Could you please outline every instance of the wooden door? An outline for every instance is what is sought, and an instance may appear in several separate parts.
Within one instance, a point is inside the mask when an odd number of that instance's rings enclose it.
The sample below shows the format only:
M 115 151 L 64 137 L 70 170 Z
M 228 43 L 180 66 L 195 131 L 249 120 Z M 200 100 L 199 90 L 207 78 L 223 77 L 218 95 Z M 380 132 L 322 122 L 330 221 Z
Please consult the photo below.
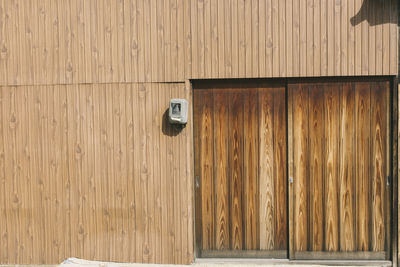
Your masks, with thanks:
M 281 84 L 232 84 L 214 83 L 195 85 L 194 94 L 194 133 L 195 155 L 196 197 L 196 234 L 198 253 L 203 257 L 287 257 L 287 171 L 286 105 L 285 86 Z
M 373 82 L 314 83 L 292 84 L 288 85 L 289 169 L 290 189 L 290 201 L 291 257 L 299 259 L 390 259 L 390 223 L 391 219 L 390 204 L 391 191 L 389 173 L 389 82 Z

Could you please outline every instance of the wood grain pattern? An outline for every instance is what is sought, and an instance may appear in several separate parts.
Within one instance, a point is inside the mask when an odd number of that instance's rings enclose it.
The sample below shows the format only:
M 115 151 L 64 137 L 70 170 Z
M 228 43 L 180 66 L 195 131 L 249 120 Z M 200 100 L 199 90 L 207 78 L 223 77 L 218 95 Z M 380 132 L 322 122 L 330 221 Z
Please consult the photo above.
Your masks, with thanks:
M 397 8 L 397 0 L 372 3 L 368 1 L 337 2 L 308 0 L 300 1 L 286 0 L 282 1 L 272 0 L 233 1 L 225 0 L 218 2 L 198 0 L 171 0 L 160 3 L 153 0 L 94 1 L 66 0 L 55 2 L 44 0 L 29 2 L 18 0 L 3 0 L 1 40 L 2 50 L 0 57 L 0 85 L 46 85 L 102 82 L 173 82 L 196 78 L 269 77 L 323 76 L 382 75 L 396 75 L 398 66 Z
M 259 212 L 260 230 L 260 249 L 267 250 L 273 249 L 275 244 L 274 233 L 274 218 L 275 206 L 274 181 L 273 177 L 274 171 L 274 157 L 273 153 L 274 149 L 273 142 L 273 133 L 274 129 L 273 118 L 273 92 L 263 91 L 260 90 L 259 95 L 259 120 L 260 124 L 259 129 L 260 142 L 259 147 L 259 170 L 260 174 L 259 189 L 259 198 L 260 208 Z
M 230 125 L 229 138 L 229 144 L 231 151 L 229 154 L 229 159 L 228 166 L 230 166 L 230 193 L 231 219 L 230 223 L 231 227 L 231 248 L 234 250 L 239 250 L 243 248 L 243 221 L 242 217 L 244 213 L 243 204 L 243 193 L 244 177 L 243 173 L 244 169 L 243 162 L 243 152 L 244 144 L 243 139 L 244 133 L 243 128 L 243 118 L 244 114 L 243 105 L 243 95 L 239 92 L 233 92 L 229 96 L 229 107 L 230 111 L 229 116 Z M 240 90 L 239 88 L 234 91 Z
M 385 138 L 386 134 L 386 101 L 385 90 L 383 90 L 376 84 L 371 89 L 371 108 L 372 112 L 371 121 L 372 156 L 372 164 L 371 168 L 372 174 L 372 220 L 371 224 L 372 234 L 371 246 L 373 251 L 380 251 L 385 249 L 385 212 L 384 214 L 385 206 L 385 199 L 386 183 L 385 178 L 387 177 L 386 162 L 386 146 L 387 146 Z
M 346 253 L 363 253 L 370 258 L 388 257 L 390 252 L 387 239 L 391 229 L 388 223 L 391 219 L 385 199 L 389 194 L 386 180 L 388 159 L 387 149 L 389 138 L 386 133 L 388 128 L 388 102 L 389 85 L 383 81 L 371 81 L 322 83 L 290 84 L 294 107 L 293 111 L 294 186 L 293 199 L 294 203 L 293 226 L 294 234 L 293 241 L 295 258 L 305 259 L 318 255 L 317 257 L 334 258 Z M 303 210 L 310 213 L 305 218 L 301 217 Z M 304 168 L 309 165 L 309 172 Z M 380 257 L 376 252 L 383 253 Z M 303 133 L 308 131 L 308 135 Z
M 213 174 L 215 203 L 213 216 L 214 229 L 213 243 L 207 249 L 201 248 L 200 253 L 204 253 L 241 251 L 245 252 L 264 251 L 276 252 L 279 258 L 279 252 L 287 250 L 287 221 L 286 144 L 286 114 L 285 87 L 278 85 L 259 84 L 254 83 L 242 84 L 216 84 L 204 82 L 199 84 L 199 89 L 194 89 L 195 99 L 195 111 L 194 115 L 195 131 L 196 162 L 204 162 L 201 143 L 207 135 L 201 127 L 201 120 L 205 115 L 205 108 L 213 110 L 213 166 L 209 166 Z M 205 193 L 203 189 L 197 193 L 196 204 L 198 217 L 197 226 L 203 228 L 210 219 L 203 209 L 207 208 L 200 199 L 209 198 L 211 188 L 207 188 Z M 198 244 L 210 239 L 203 230 L 196 236 Z M 195 172 L 201 174 L 206 170 L 205 166 L 196 163 Z M 214 106 L 209 107 L 210 103 Z M 207 217 L 203 218 L 204 213 Z M 202 187 L 204 182 L 202 178 Z
M 274 92 L 274 109 L 273 113 L 274 145 L 274 184 L 275 198 L 274 202 L 275 210 L 275 239 L 274 243 L 277 250 L 287 250 L 287 172 L 286 167 L 287 163 L 286 122 L 286 109 L 285 88 L 277 86 L 278 87 L 273 88 Z
M 356 85 L 356 94 L 355 99 L 356 103 L 356 126 L 355 130 L 356 142 L 356 188 L 359 188 L 356 192 L 356 225 L 357 233 L 356 248 L 360 251 L 365 251 L 369 250 L 370 222 L 369 217 L 370 190 L 369 181 L 370 171 L 369 162 L 370 148 L 371 102 L 371 94 L 370 85 L 367 83 L 361 83 Z
M 294 217 L 295 225 L 294 229 L 295 251 L 305 251 L 308 247 L 308 225 L 307 225 L 309 213 L 308 204 L 309 206 L 308 197 L 308 170 L 308 161 L 307 157 L 308 153 L 308 109 L 308 97 L 309 89 L 300 85 L 293 93 L 293 103 L 294 107 L 293 114 L 293 119 L 296 124 L 293 129 L 294 133 L 293 149 L 294 157 L 294 189 L 295 193 L 294 208 Z
M 309 113 L 310 141 L 309 147 L 311 156 L 310 161 L 310 185 L 309 190 L 313 192 L 310 196 L 310 207 L 309 224 L 311 228 L 310 233 L 310 248 L 314 251 L 320 251 L 323 249 L 324 231 L 323 232 L 324 224 L 324 211 L 323 206 L 325 195 L 324 197 L 323 182 L 323 165 L 322 161 L 325 153 L 323 145 L 324 133 L 324 88 L 322 87 L 311 86 L 310 91 L 310 109 Z
M 325 138 L 325 156 L 324 160 L 325 176 L 324 182 L 325 198 L 324 207 L 326 211 L 325 226 L 324 225 L 325 237 L 325 249 L 328 251 L 337 251 L 339 247 L 339 220 L 338 207 L 339 203 L 338 194 L 338 184 L 339 148 L 338 144 L 339 140 L 339 95 L 340 91 L 339 88 L 331 84 L 325 86 L 324 94 L 325 114 L 325 125 L 324 125 L 326 137 Z
M 213 218 L 214 212 L 214 197 L 213 164 L 213 151 L 212 147 L 213 133 L 213 105 L 211 105 L 212 97 L 212 92 L 207 92 L 203 94 L 204 99 L 203 100 L 205 104 L 202 106 L 200 130 L 201 145 L 200 149 L 201 153 L 200 157 L 201 175 L 202 205 L 201 209 L 202 213 L 202 249 L 212 249 L 214 246 L 214 222 Z
M 191 263 L 193 252 L 192 240 L 184 237 L 191 235 L 189 215 L 191 192 L 183 193 L 176 197 L 171 191 L 171 201 L 167 202 L 167 191 L 160 186 L 171 184 L 171 176 L 175 180 L 169 188 L 178 187 L 187 183 L 186 169 L 189 150 L 183 148 L 178 155 L 167 143 L 173 141 L 186 147 L 186 142 L 191 143 L 187 128 L 179 135 L 173 137 L 165 134 L 172 133 L 172 128 L 164 122 L 163 115 L 171 96 L 182 97 L 186 94 L 184 84 L 153 85 L 147 84 L 116 84 L 112 85 L 77 85 L 2 87 L 0 91 L 2 121 L 0 129 L 3 134 L 1 139 L 0 176 L 0 190 L 5 193 L 0 196 L 1 215 L 0 220 L 1 248 L 1 263 L 54 264 L 72 256 L 100 260 L 134 262 Z M 170 159 L 177 158 L 169 169 L 164 161 L 168 154 Z M 148 112 L 145 119 L 138 114 L 145 105 Z M 148 143 L 144 142 L 143 129 L 149 129 Z M 159 184 L 159 187 L 150 187 L 146 182 Z M 174 233 L 174 243 L 170 243 L 170 233 Z M 161 209 L 161 202 L 170 204 Z M 142 105 L 140 95 L 145 97 Z
M 244 234 L 245 240 L 244 240 L 246 249 L 257 249 L 259 245 L 258 244 L 259 235 L 258 228 L 259 227 L 258 220 L 258 213 L 259 209 L 258 204 L 258 177 L 259 179 L 258 170 L 259 165 L 258 154 L 258 109 L 258 90 L 248 90 L 248 92 L 244 93 L 244 103 L 243 107 L 244 113 L 244 147 L 244 159 L 243 163 L 244 167 L 244 191 L 246 192 L 244 195 Z
M 339 155 L 340 159 L 339 182 L 339 200 L 340 210 L 339 214 L 340 218 L 340 251 L 353 251 L 355 246 L 354 243 L 355 239 L 354 226 L 354 196 L 353 198 L 354 190 L 353 184 L 354 176 L 354 169 L 353 165 L 354 161 L 354 149 L 353 151 L 354 143 L 354 103 L 355 97 L 354 90 L 351 84 L 346 83 L 341 87 L 340 106 L 341 121 L 340 130 L 340 153 Z
M 226 249 L 230 247 L 230 227 L 231 225 L 229 220 L 230 216 L 230 202 L 229 194 L 230 190 L 229 176 L 230 170 L 228 162 L 229 152 L 229 131 L 228 133 L 229 127 L 229 103 L 227 100 L 227 94 L 221 90 L 221 92 L 214 92 L 214 107 L 216 107 L 214 111 L 214 149 L 215 153 L 214 162 L 216 193 L 215 195 L 216 199 L 216 214 L 219 214 L 216 218 L 216 249 Z

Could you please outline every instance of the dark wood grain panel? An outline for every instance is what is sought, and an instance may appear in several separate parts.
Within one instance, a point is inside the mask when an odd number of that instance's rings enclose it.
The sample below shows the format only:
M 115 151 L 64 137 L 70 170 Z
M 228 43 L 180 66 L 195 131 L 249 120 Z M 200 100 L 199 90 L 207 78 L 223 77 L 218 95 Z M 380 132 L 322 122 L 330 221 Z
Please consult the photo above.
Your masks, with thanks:
M 212 146 L 213 140 L 213 117 L 212 92 L 205 91 L 201 94 L 202 106 L 200 122 L 200 163 L 201 195 L 202 227 L 202 249 L 210 249 L 214 248 L 214 238 L 215 234 L 214 223 L 214 191 L 213 168 L 213 150 Z
M 258 213 L 259 210 L 258 205 L 258 161 L 259 163 L 258 154 L 258 89 L 249 89 L 244 92 L 244 103 L 243 107 L 244 117 L 244 165 L 243 163 L 244 173 L 244 239 L 246 250 L 250 250 L 257 249 L 259 246 Z
M 275 240 L 275 233 L 274 220 L 275 208 L 274 181 L 273 177 L 274 169 L 274 157 L 273 150 L 274 152 L 273 133 L 274 135 L 273 126 L 273 105 L 274 101 L 273 96 L 273 90 L 266 90 L 260 89 L 258 98 L 259 116 L 259 176 L 259 204 L 260 202 L 259 211 L 260 235 L 260 249 L 265 250 L 270 250 L 274 248 Z
M 355 164 L 356 170 L 356 234 L 357 238 L 356 243 L 356 247 L 358 251 L 368 251 L 370 242 L 370 188 L 369 184 L 370 178 L 370 160 L 371 156 L 370 145 L 371 104 L 371 98 L 370 83 L 361 83 L 356 84 L 355 91 L 356 120 L 355 129 L 356 153 L 356 160 Z
M 215 248 L 219 250 L 222 249 L 229 249 L 230 245 L 230 234 L 229 191 L 230 193 L 229 184 L 229 167 L 228 162 L 229 148 L 228 144 L 229 136 L 229 111 L 228 92 L 226 91 L 220 90 L 214 92 L 214 152 L 214 168 L 215 190 L 216 212 L 215 216 L 216 234 L 216 241 Z
M 324 189 L 325 201 L 324 199 L 325 221 L 324 227 L 325 235 L 324 246 L 326 251 L 338 251 L 339 247 L 339 210 L 338 187 L 339 151 L 339 96 L 340 92 L 338 86 L 333 84 L 328 84 L 324 86 L 324 102 L 325 110 L 324 115 L 325 124 L 324 128 L 325 138 L 325 149 L 324 166 L 325 171 L 324 184 Z
M 274 249 L 283 250 L 287 248 L 287 165 L 287 157 L 286 150 L 287 152 L 286 121 L 286 106 L 285 87 L 275 87 L 274 90 L 273 102 L 274 100 L 273 117 L 273 123 L 274 151 L 273 149 L 274 157 L 274 192 L 275 200 L 274 198 L 275 216 L 275 234 Z
M 371 165 L 372 175 L 371 179 L 372 183 L 372 208 L 371 245 L 372 251 L 381 251 L 385 249 L 385 200 L 386 178 L 387 174 L 386 169 L 386 113 L 386 91 L 381 88 L 376 82 L 371 88 L 371 108 L 372 112 L 371 123 L 372 153 L 372 161 Z
M 294 191 L 292 196 L 294 208 L 292 229 L 294 233 L 293 254 L 295 259 L 314 259 L 318 258 L 333 259 L 353 255 L 357 258 L 374 259 L 387 259 L 389 255 L 390 218 L 389 199 L 388 165 L 390 158 L 388 152 L 389 140 L 388 131 L 389 125 L 388 118 L 389 84 L 384 81 L 349 82 L 290 84 L 293 100 L 293 129 Z M 306 209 L 308 222 L 307 227 L 303 226 L 302 208 Z
M 320 251 L 323 249 L 324 227 L 324 215 L 323 202 L 324 198 L 323 183 L 323 168 L 324 150 L 323 146 L 324 132 L 324 88 L 321 86 L 316 86 L 314 85 L 310 87 L 309 129 L 310 147 L 310 182 L 309 186 L 310 194 L 310 207 L 309 224 L 311 229 L 309 233 L 310 245 L 310 249 L 314 251 Z
M 339 183 L 340 229 L 340 251 L 354 251 L 355 247 L 354 218 L 355 220 L 354 199 L 354 165 L 353 167 L 354 159 L 354 114 L 355 110 L 354 106 L 355 96 L 353 85 L 349 83 L 342 84 L 340 100 L 341 109 L 340 110 L 341 114 L 340 137 L 341 142 L 340 147 L 340 160 Z
M 231 255 L 228 251 L 248 251 L 248 255 L 253 255 L 255 251 L 284 251 L 287 247 L 287 181 L 286 92 L 285 87 L 277 84 L 268 85 L 252 83 L 231 83 L 217 82 L 213 84 L 207 83 L 194 91 L 194 119 L 197 124 L 194 128 L 195 143 L 198 148 L 195 156 L 197 163 L 196 172 L 203 173 L 203 154 L 201 142 L 204 138 L 204 127 L 200 118 L 204 117 L 206 102 L 212 101 L 213 149 L 213 165 L 211 166 L 214 185 L 213 204 L 214 239 L 210 248 L 204 249 L 204 245 L 201 246 L 200 255 L 204 252 L 210 256 L 215 251 L 220 251 L 218 255 Z M 204 219 L 204 191 L 202 188 L 196 196 L 200 201 L 196 201 L 196 208 L 201 210 L 196 212 L 200 218 L 198 225 L 201 229 L 197 237 L 204 244 L 204 231 L 203 227 L 208 218 Z M 211 98 L 204 99 L 206 91 Z M 203 178 L 200 187 L 204 187 Z
M 294 139 L 293 143 L 294 155 L 294 189 L 295 193 L 294 200 L 294 219 L 295 223 L 294 228 L 294 233 L 295 251 L 305 251 L 308 247 L 308 202 L 307 198 L 308 178 L 308 144 L 308 110 L 309 92 L 308 88 L 298 85 L 300 86 L 293 91 L 293 102 L 294 106 L 293 113 L 293 119 L 295 123 L 294 130 Z
M 229 137 L 229 145 L 230 149 L 229 158 L 229 165 L 231 169 L 230 174 L 230 184 L 231 198 L 230 202 L 231 212 L 231 249 L 236 250 L 243 248 L 243 192 L 243 136 L 243 96 L 240 89 L 235 89 L 229 96 L 229 120 L 230 124 Z

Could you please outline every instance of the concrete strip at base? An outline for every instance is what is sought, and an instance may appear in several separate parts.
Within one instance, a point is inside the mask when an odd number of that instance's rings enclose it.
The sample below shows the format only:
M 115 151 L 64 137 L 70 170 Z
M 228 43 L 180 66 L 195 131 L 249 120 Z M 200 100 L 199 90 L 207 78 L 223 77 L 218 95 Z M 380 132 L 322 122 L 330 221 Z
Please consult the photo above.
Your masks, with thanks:
M 353 265 L 347 265 L 342 263 L 333 261 L 329 261 L 322 265 L 315 261 L 306 264 L 302 264 L 297 262 L 290 262 L 287 260 L 261 260 L 253 259 L 249 260 L 243 259 L 202 259 L 198 260 L 191 265 L 181 265 L 159 264 L 151 264 L 129 263 L 120 263 L 108 262 L 92 261 L 75 258 L 69 258 L 61 264 L 60 263 L 59 267 L 185 267 L 189 266 L 198 267 L 216 267 L 220 266 L 229 267 L 236 267 L 240 266 L 251 267 L 259 267 L 263 266 L 268 267 L 274 267 L 278 266 L 287 267 L 315 267 L 338 266 L 359 267 L 361 264 Z M 391 266 L 391 264 L 381 264 L 369 262 L 366 262 L 360 266 L 368 267 Z

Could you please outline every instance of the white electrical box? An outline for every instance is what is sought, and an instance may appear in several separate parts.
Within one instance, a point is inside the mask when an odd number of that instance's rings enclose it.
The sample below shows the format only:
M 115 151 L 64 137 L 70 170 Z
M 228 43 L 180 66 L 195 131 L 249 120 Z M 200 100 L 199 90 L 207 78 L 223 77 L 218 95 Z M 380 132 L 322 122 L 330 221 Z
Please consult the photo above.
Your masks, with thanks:
M 184 99 L 172 99 L 170 100 L 169 113 L 169 122 L 173 124 L 186 124 L 188 119 L 188 101 Z

